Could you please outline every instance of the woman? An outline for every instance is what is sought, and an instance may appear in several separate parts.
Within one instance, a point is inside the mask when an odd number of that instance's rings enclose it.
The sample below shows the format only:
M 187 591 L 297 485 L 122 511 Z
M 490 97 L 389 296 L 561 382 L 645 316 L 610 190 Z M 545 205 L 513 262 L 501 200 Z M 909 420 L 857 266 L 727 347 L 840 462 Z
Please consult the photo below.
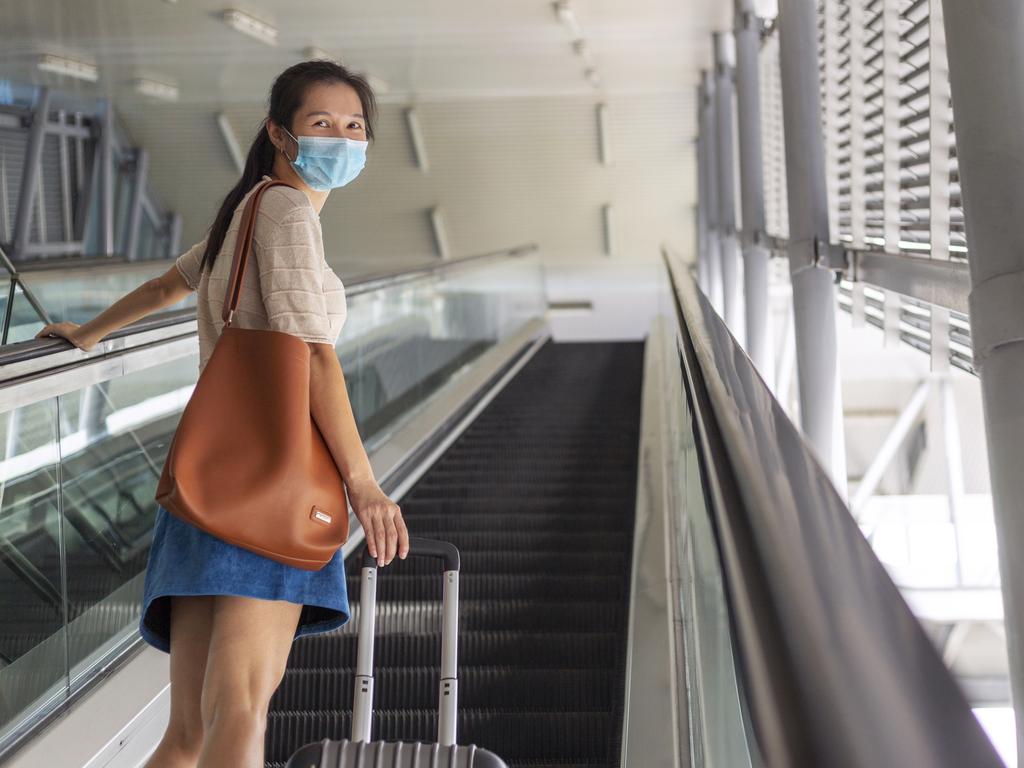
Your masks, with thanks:
M 222 327 L 221 310 L 241 216 L 249 196 L 261 179 L 277 178 L 292 186 L 272 186 L 262 196 L 255 225 L 253 250 L 232 324 L 244 328 L 271 329 L 296 334 L 310 343 L 310 409 L 344 478 L 350 503 L 367 536 L 367 548 L 382 566 L 409 553 L 408 533 L 399 508 L 377 485 L 357 430 L 334 345 L 347 313 L 343 285 L 325 261 L 318 215 L 331 189 L 347 184 L 363 167 L 376 113 L 374 94 L 364 79 L 332 61 L 307 61 L 288 68 L 273 83 L 267 117 L 249 151 L 243 177 L 225 199 L 206 237 L 182 255 L 165 274 L 142 285 L 86 324 L 50 323 L 36 336 L 59 335 L 87 351 L 110 332 L 197 292 L 201 373 Z M 237 766 L 262 767 L 265 727 L 270 698 L 282 680 L 292 640 L 298 636 L 329 631 L 349 621 L 349 608 L 341 550 L 319 572 L 293 568 L 220 540 L 174 516 L 159 505 L 147 568 L 140 631 L 147 642 L 170 654 L 171 712 L 167 730 L 147 768 Z

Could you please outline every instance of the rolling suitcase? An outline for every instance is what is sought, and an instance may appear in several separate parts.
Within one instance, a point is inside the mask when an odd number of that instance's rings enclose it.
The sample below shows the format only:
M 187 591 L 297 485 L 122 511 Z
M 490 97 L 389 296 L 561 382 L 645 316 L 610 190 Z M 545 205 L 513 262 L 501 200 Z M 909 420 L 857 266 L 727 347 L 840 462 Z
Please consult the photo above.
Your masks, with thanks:
M 390 768 L 507 768 L 506 763 L 492 752 L 472 745 L 456 746 L 458 594 L 459 551 L 451 542 L 411 537 L 408 557 L 418 556 L 437 557 L 443 561 L 442 638 L 441 678 L 439 688 L 439 713 L 437 743 L 370 741 L 373 688 L 373 646 L 375 630 L 376 579 L 377 569 L 376 561 L 365 548 L 362 561 L 360 609 L 352 727 L 352 738 L 338 741 L 326 739 L 303 746 L 292 755 L 285 768 L 367 768 L 379 766 Z

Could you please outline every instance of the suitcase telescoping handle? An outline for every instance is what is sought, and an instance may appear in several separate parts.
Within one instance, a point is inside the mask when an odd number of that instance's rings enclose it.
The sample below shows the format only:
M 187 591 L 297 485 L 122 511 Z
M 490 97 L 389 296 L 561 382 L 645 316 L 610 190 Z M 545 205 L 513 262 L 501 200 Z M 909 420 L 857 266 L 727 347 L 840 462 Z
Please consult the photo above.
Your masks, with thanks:
M 441 673 L 439 691 L 438 745 L 449 746 L 456 744 L 458 605 L 459 551 L 452 543 L 433 539 L 409 537 L 409 557 L 435 557 L 443 560 L 442 572 L 443 577 Z M 377 561 L 365 548 L 362 560 L 359 625 L 351 742 L 370 741 L 373 689 L 373 657 L 375 622 Z

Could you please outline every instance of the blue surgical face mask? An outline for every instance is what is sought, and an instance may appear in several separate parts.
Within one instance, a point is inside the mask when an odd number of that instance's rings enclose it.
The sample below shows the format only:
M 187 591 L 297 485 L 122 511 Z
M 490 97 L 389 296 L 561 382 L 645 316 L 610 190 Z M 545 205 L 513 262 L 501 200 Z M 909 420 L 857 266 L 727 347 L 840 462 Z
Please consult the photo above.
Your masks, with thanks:
M 345 185 L 357 177 L 365 164 L 368 141 L 363 141 L 346 138 L 313 136 L 305 136 L 295 137 L 287 128 L 283 129 L 298 143 L 298 152 L 295 160 L 290 160 L 290 164 L 307 185 L 318 191 L 325 191 Z

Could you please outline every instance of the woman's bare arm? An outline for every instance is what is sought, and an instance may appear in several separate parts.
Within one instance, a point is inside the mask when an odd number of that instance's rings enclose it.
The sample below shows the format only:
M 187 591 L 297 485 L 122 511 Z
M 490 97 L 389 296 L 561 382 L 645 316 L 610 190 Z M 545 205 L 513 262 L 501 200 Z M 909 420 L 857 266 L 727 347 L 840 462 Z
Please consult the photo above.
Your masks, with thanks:
M 47 324 L 35 335 L 35 339 L 51 335 L 64 337 L 83 350 L 89 351 L 108 334 L 165 307 L 176 304 L 193 292 L 173 264 L 164 274 L 148 280 L 118 300 L 108 308 L 86 323 L 79 325 L 69 321 Z
M 389 499 L 376 482 L 356 424 L 339 359 L 332 345 L 323 343 L 310 343 L 310 411 L 326 442 L 343 477 L 352 507 L 365 532 L 369 552 L 382 566 L 390 563 L 396 553 L 403 559 L 407 556 L 409 548 L 408 533 L 398 505 Z

